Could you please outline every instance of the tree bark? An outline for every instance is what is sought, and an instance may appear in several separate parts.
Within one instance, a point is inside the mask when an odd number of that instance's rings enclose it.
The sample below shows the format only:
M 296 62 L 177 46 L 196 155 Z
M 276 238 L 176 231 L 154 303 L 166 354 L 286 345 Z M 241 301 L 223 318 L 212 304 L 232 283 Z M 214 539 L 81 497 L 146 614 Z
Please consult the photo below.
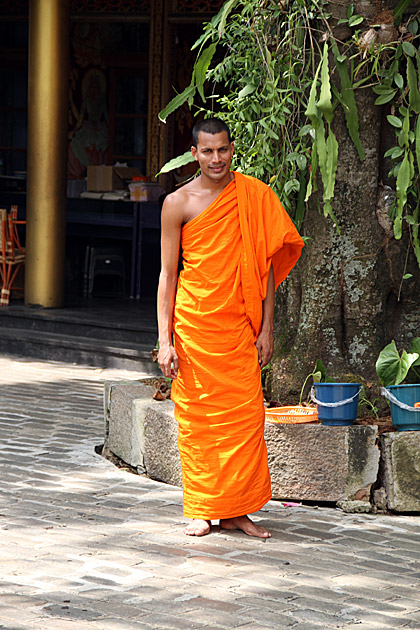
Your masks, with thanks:
M 320 196 L 310 197 L 302 233 L 310 239 L 295 269 L 279 289 L 276 296 L 275 351 L 269 382 L 272 399 L 295 403 L 305 377 L 312 371 L 318 357 L 323 361 L 330 376 L 336 380 L 377 381 L 375 366 L 379 351 L 394 338 L 399 348 L 407 347 L 413 337 L 420 336 L 420 271 L 410 245 L 407 225 L 400 241 L 394 239 L 387 214 L 386 199 L 392 192 L 382 186 L 381 175 L 383 171 L 383 137 L 387 134 L 381 108 L 374 105 L 376 96 L 370 89 L 356 90 L 361 138 L 366 152 L 366 160 L 361 162 L 347 131 L 343 111 L 340 105 L 335 111 L 333 129 L 340 145 L 333 208 L 341 232 L 339 236 L 332 221 L 323 216 Z M 368 17 L 374 17 L 377 3 L 364 1 L 355 11 Z M 412 279 L 403 280 L 404 273 L 412 273 Z

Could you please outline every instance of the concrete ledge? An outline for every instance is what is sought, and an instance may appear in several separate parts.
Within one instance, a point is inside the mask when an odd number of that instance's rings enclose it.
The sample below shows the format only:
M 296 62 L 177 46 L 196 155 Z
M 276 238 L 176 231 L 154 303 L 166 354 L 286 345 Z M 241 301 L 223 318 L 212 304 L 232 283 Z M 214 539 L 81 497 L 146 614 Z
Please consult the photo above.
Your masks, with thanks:
M 380 454 L 376 444 L 377 426 L 327 427 L 319 425 L 278 425 L 266 423 L 265 433 L 272 482 L 273 498 L 284 499 L 343 502 L 355 500 L 369 506 L 371 486 L 377 480 Z M 178 486 L 182 485 L 181 467 L 177 444 L 178 426 L 173 413 L 174 406 L 171 401 L 156 402 L 152 398 L 154 388 L 144 383 L 121 382 L 105 384 L 105 446 L 113 453 L 132 466 L 154 479 Z
M 155 380 L 150 378 L 151 384 L 141 381 L 122 381 L 114 382 L 110 381 L 105 383 L 104 400 L 105 435 L 104 447 L 122 460 L 142 473 L 147 473 L 151 478 L 178 486 L 182 486 L 181 466 L 177 444 L 178 426 L 174 416 L 174 405 L 171 400 L 161 401 L 155 401 L 152 397 L 155 389 L 151 383 Z
M 369 502 L 371 487 L 377 478 L 379 466 L 380 452 L 376 445 L 377 426 L 351 426 L 347 427 L 297 424 L 272 424 L 266 423 L 265 433 L 272 484 L 273 498 L 282 498 L 318 501 L 332 501 L 355 500 Z
M 382 474 L 388 509 L 399 512 L 420 512 L 420 432 L 416 431 L 385 433 L 381 436 L 382 458 Z
M 134 467 L 143 466 L 143 454 L 141 445 L 139 441 L 137 429 L 133 424 L 133 401 L 139 399 L 150 405 L 154 402 L 152 398 L 154 388 L 140 381 L 107 381 L 104 386 L 104 417 L 105 421 L 104 434 L 104 447 L 109 450 L 125 462 Z
M 170 400 L 159 402 L 147 400 L 134 400 L 132 408 L 132 430 L 143 458 L 142 463 L 145 472 L 153 479 L 177 486 L 182 487 L 182 476 L 181 465 L 177 442 L 178 434 L 178 425 L 174 417 L 174 405 Z

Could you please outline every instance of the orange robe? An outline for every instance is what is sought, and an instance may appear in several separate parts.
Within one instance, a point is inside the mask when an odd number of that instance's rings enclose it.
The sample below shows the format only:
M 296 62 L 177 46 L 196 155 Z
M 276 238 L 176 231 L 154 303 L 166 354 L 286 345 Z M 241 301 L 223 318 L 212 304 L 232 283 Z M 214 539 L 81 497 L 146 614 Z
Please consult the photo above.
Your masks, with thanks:
M 261 375 L 255 343 L 260 330 L 262 315 L 262 302 L 265 298 L 271 262 L 273 266 L 276 287 L 284 280 L 299 258 L 303 243 L 292 222 L 273 191 L 258 180 L 235 172 L 233 181 L 229 183 L 212 204 L 182 227 L 183 269 L 179 275 L 174 314 L 174 343 L 179 359 L 179 373 L 172 387 L 172 398 L 175 404 L 175 415 L 179 425 L 178 443 L 181 459 L 183 478 L 184 515 L 191 518 L 214 519 L 235 517 L 257 511 L 272 497 L 264 433 L 264 412 Z

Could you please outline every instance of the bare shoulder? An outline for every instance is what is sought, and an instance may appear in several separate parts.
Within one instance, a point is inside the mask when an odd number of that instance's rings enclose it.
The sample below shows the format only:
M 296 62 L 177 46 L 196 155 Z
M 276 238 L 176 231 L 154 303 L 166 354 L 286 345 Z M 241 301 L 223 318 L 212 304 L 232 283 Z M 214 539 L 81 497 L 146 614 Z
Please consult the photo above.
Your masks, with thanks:
M 180 194 L 181 193 L 181 189 L 166 196 L 163 204 L 162 211 L 162 222 L 177 223 L 182 224 L 183 221 L 184 207 L 185 200 L 183 199 L 184 195 Z
M 186 220 L 186 212 L 191 202 L 191 197 L 197 194 L 197 181 L 194 180 L 182 186 L 182 187 L 166 196 L 162 210 L 162 218 L 182 223 Z

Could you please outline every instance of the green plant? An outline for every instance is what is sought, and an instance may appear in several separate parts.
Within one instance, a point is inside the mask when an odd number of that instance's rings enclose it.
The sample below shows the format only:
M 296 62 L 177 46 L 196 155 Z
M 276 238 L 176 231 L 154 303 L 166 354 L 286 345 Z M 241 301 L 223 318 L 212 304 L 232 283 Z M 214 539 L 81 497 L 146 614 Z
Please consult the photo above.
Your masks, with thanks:
M 362 387 L 361 391 L 359 394 L 359 398 L 358 409 L 362 412 L 365 408 L 368 413 L 373 414 L 376 419 L 379 420 L 379 411 L 378 407 L 376 403 L 381 402 L 381 398 L 376 398 L 372 401 L 367 397 L 366 388 Z
M 376 370 L 379 378 L 383 386 L 397 385 L 408 379 L 416 382 L 420 382 L 420 372 L 415 368 L 420 366 L 420 337 L 413 339 L 409 346 L 408 351 L 403 349 L 400 356 L 394 340 L 383 349 L 379 355 L 376 365 Z
M 315 366 L 312 372 L 306 377 L 301 389 L 299 401 L 299 405 L 301 405 L 304 391 L 308 381 L 312 376 L 313 383 L 328 382 L 335 382 L 334 379 L 330 378 L 327 373 L 326 369 L 323 363 L 320 359 L 317 359 Z
M 270 0 L 228 0 L 217 15 L 205 27 L 202 35 L 194 46 L 198 51 L 190 84 L 182 93 L 177 95 L 160 114 L 162 122 L 186 100 L 199 113 L 209 116 L 218 108 L 218 116 L 228 123 L 235 139 L 235 169 L 259 178 L 272 186 L 300 228 L 305 212 L 305 204 L 312 190 L 316 190 L 316 182 L 310 172 L 319 167 L 324 185 L 325 213 L 332 216 L 331 201 L 334 187 L 337 152 L 337 143 L 330 128 L 332 110 L 330 80 L 325 45 L 321 65 L 316 69 L 322 50 L 312 36 L 311 23 L 318 25 L 324 20 L 323 1 L 277 3 Z M 164 165 L 162 173 L 191 160 L 189 152 Z M 304 114 L 308 107 L 313 122 Z M 212 65 L 217 50 L 219 55 L 217 62 Z M 314 82 L 314 71 L 321 79 Z M 193 103 L 197 96 L 202 104 Z M 324 148 L 330 152 L 325 159 Z M 313 99 L 308 102 L 309 90 Z M 321 94 L 317 99 L 318 86 Z M 325 137 L 325 126 L 329 131 Z
M 202 34 L 193 47 L 197 53 L 190 83 L 182 93 L 176 95 L 159 116 L 164 123 L 168 116 L 186 102 L 206 117 L 215 113 L 230 125 L 236 142 L 236 169 L 259 178 L 272 186 L 299 228 L 304 220 L 306 204 L 313 192 L 320 188 L 324 214 L 333 220 L 339 230 L 333 211 L 334 192 L 339 146 L 332 128 L 336 107 L 343 107 L 348 133 L 362 162 L 366 157 L 359 134 L 359 119 L 355 96 L 355 90 L 373 89 L 377 96 L 375 103 L 378 107 L 388 106 L 387 122 L 395 132 L 396 144 L 383 156 L 392 159 L 391 177 L 395 178 L 396 199 L 391 211 L 396 239 L 401 239 L 405 223 L 410 235 L 410 241 L 420 267 L 419 209 L 420 201 L 420 86 L 420 56 L 417 41 L 420 36 L 417 14 L 401 22 L 411 0 L 400 0 L 385 24 L 369 24 L 363 15 L 355 13 L 353 3 L 347 7 L 347 15 L 337 22 L 347 24 L 353 33 L 347 41 L 339 42 L 334 39 L 328 11 L 331 5 L 323 0 L 281 0 L 227 0 L 217 15 L 205 26 Z M 160 172 L 166 172 L 192 160 L 190 151 L 165 165 Z

